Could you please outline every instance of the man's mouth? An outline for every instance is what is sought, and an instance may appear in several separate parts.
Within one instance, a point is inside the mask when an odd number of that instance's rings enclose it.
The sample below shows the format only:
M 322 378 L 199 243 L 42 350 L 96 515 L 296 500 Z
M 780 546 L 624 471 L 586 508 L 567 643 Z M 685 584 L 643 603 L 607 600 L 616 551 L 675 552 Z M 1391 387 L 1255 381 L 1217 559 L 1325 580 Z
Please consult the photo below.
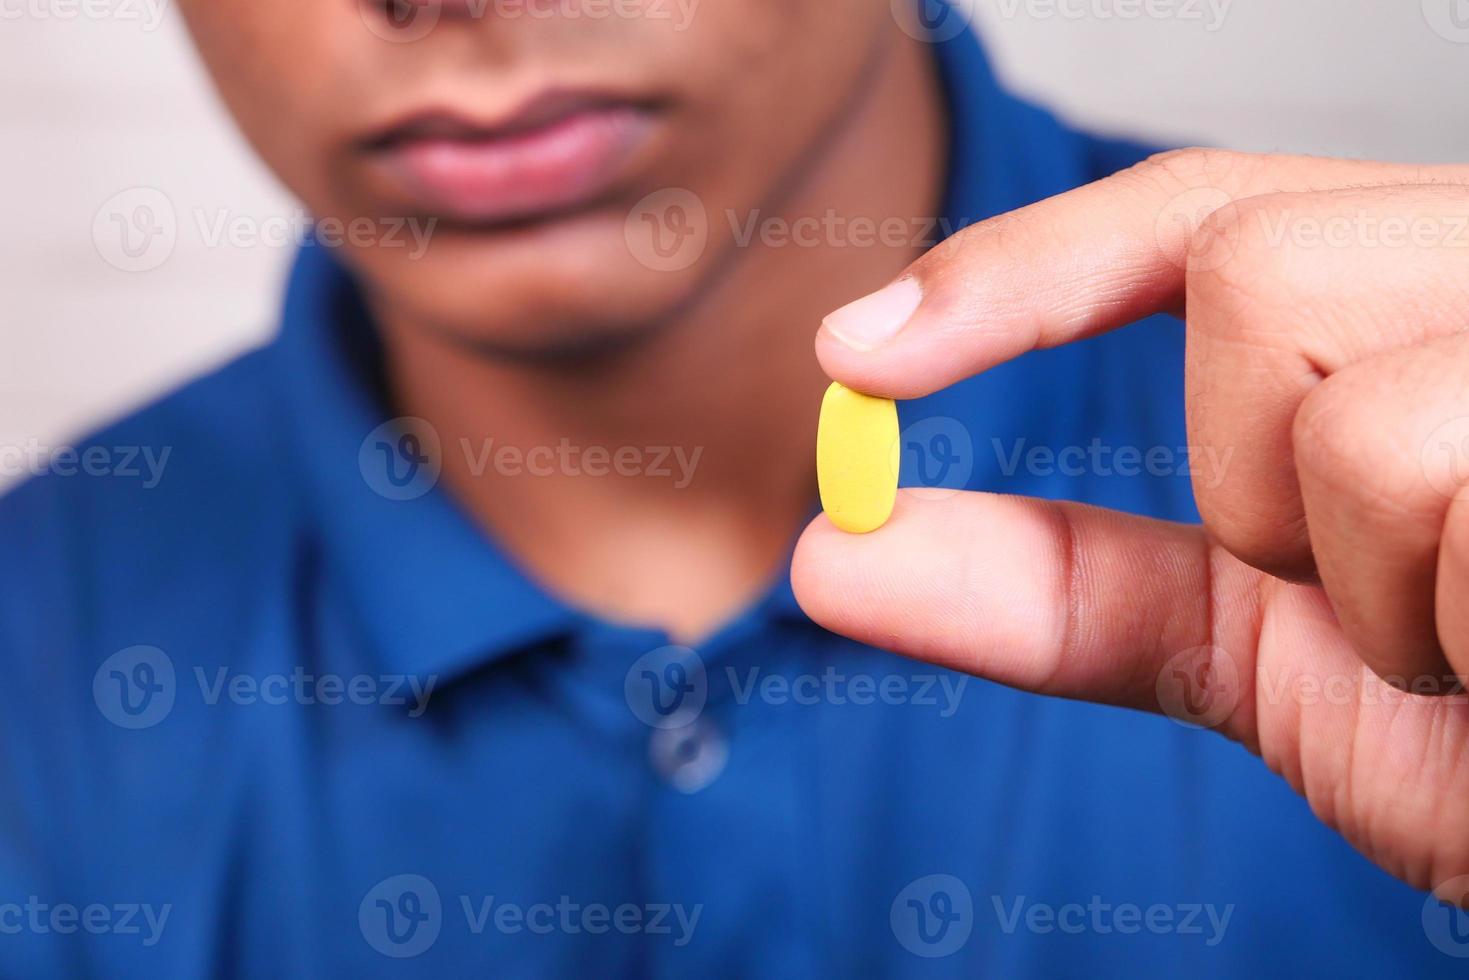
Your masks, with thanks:
M 595 96 L 552 93 L 533 100 L 505 119 L 485 122 L 459 110 L 427 108 L 390 125 L 362 144 L 370 165 L 394 197 L 421 211 L 460 223 L 486 224 L 528 221 L 584 207 L 600 198 L 623 174 L 633 156 L 646 143 L 655 125 L 652 107 Z

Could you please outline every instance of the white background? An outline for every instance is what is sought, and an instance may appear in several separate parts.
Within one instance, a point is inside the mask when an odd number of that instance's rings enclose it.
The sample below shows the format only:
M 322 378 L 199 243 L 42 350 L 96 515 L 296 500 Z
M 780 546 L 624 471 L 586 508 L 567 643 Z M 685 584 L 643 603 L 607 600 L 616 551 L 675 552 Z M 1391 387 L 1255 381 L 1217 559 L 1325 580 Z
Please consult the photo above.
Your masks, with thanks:
M 211 244 L 190 216 L 241 218 L 257 227 L 268 218 L 292 219 L 296 205 L 251 156 L 216 103 L 168 0 L 0 0 L 0 447 L 35 442 L 55 446 L 269 335 L 290 250 L 277 244 Z M 1253 150 L 1284 150 L 1424 161 L 1469 160 L 1469 0 L 967 0 L 1004 78 L 1017 90 L 1049 104 L 1074 122 L 1173 143 L 1202 142 Z M 94 219 L 112 195 L 138 185 L 161 189 L 180 214 L 178 240 L 166 263 L 149 271 L 122 271 L 104 259 L 92 234 Z

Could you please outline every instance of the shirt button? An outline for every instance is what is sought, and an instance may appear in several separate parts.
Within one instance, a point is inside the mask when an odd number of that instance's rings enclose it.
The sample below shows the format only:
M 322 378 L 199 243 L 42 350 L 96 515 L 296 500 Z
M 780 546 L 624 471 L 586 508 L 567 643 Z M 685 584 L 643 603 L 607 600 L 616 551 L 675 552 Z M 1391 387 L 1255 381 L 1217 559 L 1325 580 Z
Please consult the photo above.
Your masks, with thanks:
M 678 728 L 656 729 L 650 738 L 650 756 L 653 767 L 669 784 L 682 793 L 691 794 L 699 792 L 713 782 L 724 770 L 728 757 L 728 744 L 726 738 L 710 720 L 700 717 L 689 724 Z

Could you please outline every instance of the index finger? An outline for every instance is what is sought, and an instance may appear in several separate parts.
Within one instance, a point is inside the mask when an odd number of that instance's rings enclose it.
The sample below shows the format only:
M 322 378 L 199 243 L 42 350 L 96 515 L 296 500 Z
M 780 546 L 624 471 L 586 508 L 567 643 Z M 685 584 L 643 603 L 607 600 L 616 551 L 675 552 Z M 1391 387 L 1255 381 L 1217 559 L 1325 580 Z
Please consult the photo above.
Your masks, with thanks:
M 1053 347 L 1119 327 L 1158 312 L 1181 312 L 1189 268 L 1222 261 L 1207 218 L 1241 200 L 1268 193 L 1309 191 L 1336 187 L 1469 181 L 1469 167 L 1431 167 L 1298 157 L 1257 156 L 1210 150 L 1183 150 L 1157 156 L 1118 174 L 964 229 L 919 259 L 894 283 L 828 315 L 818 333 L 815 348 L 827 375 L 859 391 L 896 399 L 926 395 L 1033 349 Z

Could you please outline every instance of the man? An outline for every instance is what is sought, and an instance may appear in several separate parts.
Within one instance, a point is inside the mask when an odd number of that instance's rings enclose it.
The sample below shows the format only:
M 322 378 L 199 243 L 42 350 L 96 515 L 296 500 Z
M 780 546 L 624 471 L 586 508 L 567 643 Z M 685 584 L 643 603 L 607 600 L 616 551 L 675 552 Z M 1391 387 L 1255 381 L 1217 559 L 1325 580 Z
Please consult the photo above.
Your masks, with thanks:
M 0 721 L 0 975 L 39 976 L 585 976 L 1453 974 L 1468 949 L 1455 903 L 1469 890 L 1469 710 L 1455 683 L 1469 668 L 1463 607 L 1469 527 L 1459 498 L 1469 278 L 1460 226 L 1469 171 L 1189 152 L 1160 157 L 1071 133 L 999 91 L 970 35 L 874 1 L 742 0 L 692 8 L 432 2 L 406 6 L 192 0 L 183 8 L 224 99 L 262 156 L 323 222 L 373 231 L 302 250 L 274 342 L 96 436 L 85 445 L 169 452 L 158 481 L 51 473 L 0 500 L 0 630 L 9 697 Z M 827 374 L 867 392 L 903 398 L 905 492 L 889 525 L 865 537 L 835 531 L 814 509 L 814 418 Z M 404 224 L 432 232 L 422 253 L 402 247 Z

